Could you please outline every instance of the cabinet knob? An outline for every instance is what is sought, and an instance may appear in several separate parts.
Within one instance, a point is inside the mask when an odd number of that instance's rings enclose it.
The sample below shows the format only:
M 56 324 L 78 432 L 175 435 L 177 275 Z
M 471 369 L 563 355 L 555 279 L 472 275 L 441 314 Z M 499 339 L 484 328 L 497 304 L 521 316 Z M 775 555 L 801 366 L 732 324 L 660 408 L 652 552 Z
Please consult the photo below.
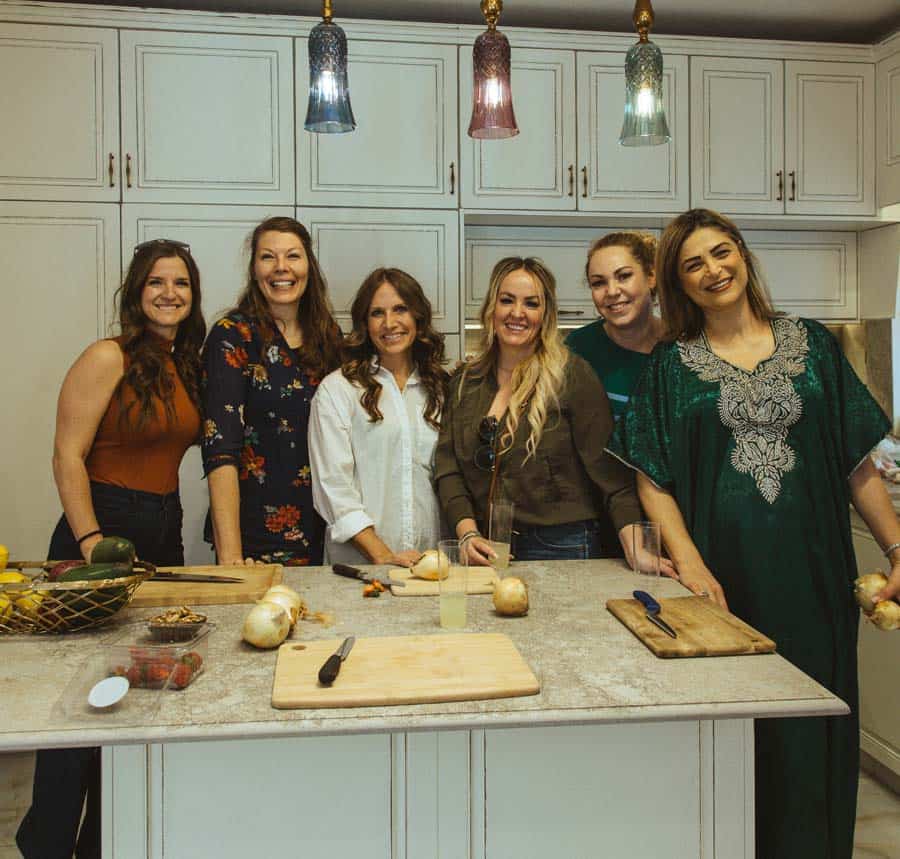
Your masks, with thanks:
M 582 197 L 587 199 L 588 195 L 588 173 L 587 166 L 582 166 L 583 190 Z
M 126 187 L 131 189 L 132 185 L 132 158 L 130 154 L 126 152 Z
M 791 182 L 790 201 L 796 201 L 796 171 L 790 171 L 789 175 Z
M 574 170 L 574 165 L 569 164 L 568 168 L 569 184 L 568 196 L 573 198 L 574 194 L 575 181 Z
M 779 201 L 783 201 L 783 192 L 784 188 L 783 177 L 783 172 L 784 171 L 780 170 L 776 172 L 778 188 L 776 200 Z
M 115 161 L 115 157 L 114 153 L 110 152 L 108 160 L 108 167 L 109 187 L 114 187 L 115 183 L 114 181 Z
M 455 163 L 451 161 L 450 166 L 450 193 L 452 196 L 455 192 Z

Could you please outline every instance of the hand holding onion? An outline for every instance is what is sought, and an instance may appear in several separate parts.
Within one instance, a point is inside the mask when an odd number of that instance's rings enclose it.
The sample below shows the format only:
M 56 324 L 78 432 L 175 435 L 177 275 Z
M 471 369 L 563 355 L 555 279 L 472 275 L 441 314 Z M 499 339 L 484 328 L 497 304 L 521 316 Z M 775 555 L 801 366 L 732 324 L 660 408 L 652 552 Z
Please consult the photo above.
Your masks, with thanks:
M 888 578 L 880 571 L 872 573 L 861 576 L 854 582 L 854 590 L 856 599 L 868 618 L 879 628 L 883 630 L 891 630 L 900 629 L 900 604 L 890 599 L 877 599 L 888 583 Z

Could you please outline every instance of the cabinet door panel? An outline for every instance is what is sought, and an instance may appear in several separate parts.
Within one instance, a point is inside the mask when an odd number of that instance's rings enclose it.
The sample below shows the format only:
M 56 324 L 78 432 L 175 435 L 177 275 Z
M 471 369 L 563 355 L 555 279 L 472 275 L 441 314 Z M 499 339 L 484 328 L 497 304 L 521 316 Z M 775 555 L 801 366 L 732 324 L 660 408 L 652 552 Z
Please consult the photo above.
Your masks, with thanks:
M 457 173 L 457 95 L 456 48 L 452 46 L 403 44 L 357 41 L 351 42 L 348 69 L 351 97 L 357 129 L 345 134 L 314 134 L 304 130 L 309 85 L 306 41 L 296 40 L 296 113 L 298 156 L 298 195 L 300 204 L 329 205 L 455 208 L 457 204 L 456 180 L 451 194 L 450 164 Z
M 883 207 L 900 204 L 900 49 L 896 53 L 878 63 L 876 70 L 877 93 L 876 124 L 878 161 L 876 183 L 878 198 L 878 206 Z
M 122 32 L 122 75 L 123 157 L 132 156 L 131 188 L 126 181 L 125 200 L 133 202 L 199 202 L 289 204 L 294 203 L 292 122 L 291 39 L 285 38 L 165 33 L 164 32 Z
M 246 281 L 248 257 L 247 240 L 257 224 L 267 217 L 277 215 L 293 216 L 293 208 L 270 208 L 252 207 L 124 205 L 123 210 L 123 268 L 128 266 L 135 244 L 154 238 L 169 238 L 188 243 L 201 275 L 202 304 L 208 327 L 226 310 L 233 306 Z M 203 479 L 199 447 L 192 447 L 186 454 L 179 471 L 179 483 L 184 514 L 183 533 L 186 564 L 207 564 L 213 562 L 210 546 L 203 539 L 203 526 L 209 504 L 207 485 Z
M 781 61 L 695 57 L 691 61 L 691 201 L 693 206 L 704 206 L 735 213 L 784 213 L 783 188 L 779 188 L 777 172 L 783 170 L 783 66 Z
M 497 140 L 476 140 L 468 137 L 467 131 L 472 109 L 472 50 L 463 46 L 460 50 L 460 134 L 462 205 L 468 208 L 489 208 L 512 207 L 519 209 L 570 210 L 575 208 L 575 52 L 534 49 L 517 49 L 512 56 L 512 75 L 515 115 L 521 133 L 512 138 Z M 573 173 L 570 185 L 570 165 Z
M 790 214 L 874 214 L 875 201 L 874 66 L 867 64 L 815 62 L 787 62 L 786 67 L 785 110 L 786 114 L 785 145 L 785 169 L 796 172 L 796 194 L 792 180 L 786 196 L 786 211 Z
M 432 306 L 434 328 L 446 332 L 456 332 L 458 323 L 458 215 L 452 212 L 430 211 L 411 212 L 370 209 L 311 209 L 299 209 L 298 218 L 308 225 L 318 259 L 328 280 L 330 297 L 338 320 L 344 331 L 351 329 L 350 307 L 358 289 L 367 275 L 376 267 L 396 267 L 410 274 L 419 282 Z
M 681 212 L 689 205 L 688 162 L 688 62 L 687 57 L 666 55 L 663 76 L 663 93 L 667 120 L 672 138 L 668 144 L 650 147 L 624 147 L 618 143 L 624 114 L 625 77 L 624 72 L 625 55 L 616 53 L 577 53 L 578 68 L 579 121 L 578 168 L 588 167 L 588 197 L 583 196 L 583 174 L 579 175 L 578 206 L 580 210 Z
M 746 230 L 744 234 L 748 245 L 759 260 L 776 308 L 794 314 L 824 320 L 855 320 L 858 314 L 857 261 L 856 234 L 840 232 L 799 232 Z
M 119 206 L 112 204 L 38 203 L 3 203 L 0 207 L 0 256 L 3 260 L 6 312 L 9 320 L 0 343 L 0 361 L 9 371 L 4 374 L 3 400 L 6 405 L 4 478 L 10 490 L 0 495 L 0 518 L 12 552 L 16 558 L 44 558 L 55 522 L 62 512 L 51 469 L 57 398 L 64 377 L 71 364 L 89 344 L 108 333 L 108 309 L 119 282 Z
M 118 44 L 115 30 L 85 28 L 47 27 L 4 24 L 0 36 L 0 173 L 0 195 L 8 199 L 107 201 L 119 200 L 118 160 L 119 143 L 118 94 Z M 113 158 L 113 177 L 109 176 L 110 154 Z

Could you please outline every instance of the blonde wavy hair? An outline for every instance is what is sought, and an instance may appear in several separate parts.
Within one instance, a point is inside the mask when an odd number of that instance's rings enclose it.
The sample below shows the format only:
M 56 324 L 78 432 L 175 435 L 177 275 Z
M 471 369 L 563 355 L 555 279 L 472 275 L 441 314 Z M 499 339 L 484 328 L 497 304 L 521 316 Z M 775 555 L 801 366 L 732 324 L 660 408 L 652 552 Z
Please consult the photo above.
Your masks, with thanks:
M 558 391 L 562 389 L 569 353 L 557 328 L 557 305 L 555 277 L 540 260 L 535 258 L 507 257 L 497 262 L 491 274 L 488 291 L 480 311 L 482 334 L 478 353 L 462 371 L 458 393 L 461 400 L 466 377 L 483 378 L 488 372 L 497 370 L 500 348 L 494 325 L 494 314 L 502 282 L 510 273 L 525 270 L 539 287 L 543 317 L 534 353 L 515 368 L 512 377 L 512 390 L 504 430 L 501 434 L 498 455 L 510 450 L 518 427 L 521 413 L 527 409 L 527 418 L 531 431 L 526 442 L 526 454 L 523 464 L 536 454 L 549 413 L 553 411 L 559 416 Z

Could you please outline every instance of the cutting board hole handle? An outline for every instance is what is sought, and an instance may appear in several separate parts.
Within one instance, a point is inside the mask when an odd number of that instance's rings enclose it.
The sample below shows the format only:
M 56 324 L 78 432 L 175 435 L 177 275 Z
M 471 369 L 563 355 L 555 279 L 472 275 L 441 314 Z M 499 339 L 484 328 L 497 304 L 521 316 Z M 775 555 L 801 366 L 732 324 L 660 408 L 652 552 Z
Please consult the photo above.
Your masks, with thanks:
M 295 644 L 297 645 L 293 645 L 291 649 L 294 650 L 301 651 L 306 649 L 306 645 L 300 644 Z

